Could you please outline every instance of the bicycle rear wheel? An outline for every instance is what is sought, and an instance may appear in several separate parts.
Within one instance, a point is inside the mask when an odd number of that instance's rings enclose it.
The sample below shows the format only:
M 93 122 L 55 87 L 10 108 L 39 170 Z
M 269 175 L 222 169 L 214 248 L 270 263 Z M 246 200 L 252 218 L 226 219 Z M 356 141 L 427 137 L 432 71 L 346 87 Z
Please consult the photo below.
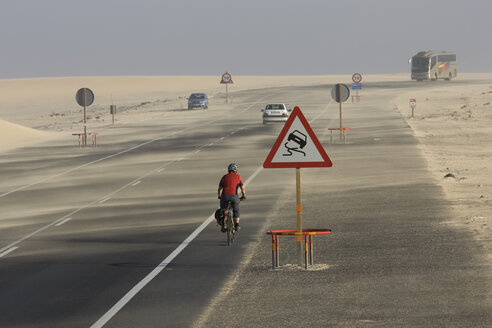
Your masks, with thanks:
M 234 239 L 234 230 L 233 213 L 231 205 L 229 203 L 226 214 L 227 223 L 226 221 L 226 226 L 227 232 L 226 230 L 227 238 L 227 245 L 229 246 L 233 243 Z

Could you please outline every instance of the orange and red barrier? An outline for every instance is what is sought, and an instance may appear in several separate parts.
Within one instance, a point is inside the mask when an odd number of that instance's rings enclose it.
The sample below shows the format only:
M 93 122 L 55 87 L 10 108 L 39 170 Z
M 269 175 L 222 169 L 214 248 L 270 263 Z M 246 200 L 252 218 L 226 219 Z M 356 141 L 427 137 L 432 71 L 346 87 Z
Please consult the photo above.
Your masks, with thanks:
M 272 269 L 279 268 L 279 237 L 287 235 L 297 236 L 301 239 L 303 235 L 305 240 L 304 243 L 304 258 L 305 268 L 308 269 L 308 263 L 313 266 L 314 262 L 314 254 L 313 235 L 327 235 L 331 233 L 331 229 L 303 229 L 301 233 L 295 229 L 286 229 L 282 230 L 271 230 L 266 233 L 272 236 Z

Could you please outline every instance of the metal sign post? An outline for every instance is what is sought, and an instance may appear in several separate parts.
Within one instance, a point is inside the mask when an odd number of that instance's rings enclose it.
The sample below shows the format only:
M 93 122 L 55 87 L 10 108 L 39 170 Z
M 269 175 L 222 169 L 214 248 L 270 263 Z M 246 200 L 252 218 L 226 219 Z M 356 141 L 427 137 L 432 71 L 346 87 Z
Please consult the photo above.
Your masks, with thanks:
M 82 88 L 77 91 L 76 96 L 76 100 L 78 104 L 84 108 L 84 139 L 83 137 L 84 148 L 87 144 L 87 134 L 86 121 L 87 123 L 86 116 L 86 107 L 91 105 L 93 103 L 94 99 L 94 95 L 92 91 L 90 89 L 86 88 Z
M 352 89 L 355 90 L 356 90 L 356 99 L 358 103 L 360 99 L 358 94 L 358 90 L 362 89 L 361 80 L 362 82 L 362 75 L 359 73 L 354 73 L 352 76 L 353 86 L 352 84 Z M 353 103 L 353 99 L 352 97 L 352 101 Z
M 301 182 L 300 167 L 296 167 L 296 199 L 297 221 L 297 232 L 299 233 L 297 237 L 298 247 L 297 246 L 298 258 L 298 264 L 302 266 L 303 260 L 303 256 L 302 233 L 302 217 L 301 194 Z
M 410 106 L 412 110 L 411 118 L 412 117 L 413 119 L 414 115 L 414 110 L 416 106 L 416 99 L 410 99 Z
M 223 74 L 221 78 L 221 84 L 225 84 L 226 86 L 226 105 L 228 102 L 228 84 L 233 83 L 232 78 L 230 73 L 227 72 Z
M 86 147 L 87 143 L 87 137 L 86 120 L 86 112 L 87 94 L 87 89 L 85 88 L 83 88 L 83 98 L 84 116 L 84 147 Z
M 343 132 L 342 125 L 342 103 L 343 102 L 339 101 L 339 113 L 340 133 L 340 139 L 342 136 L 342 130 Z M 338 93 L 337 91 L 338 98 L 340 101 L 341 97 L 341 89 L 342 88 L 338 87 Z
M 349 89 L 346 85 L 342 84 L 336 84 L 332 89 L 331 94 L 333 99 L 339 103 L 339 112 L 340 128 L 339 126 L 340 134 L 340 140 L 342 140 L 343 133 L 342 118 L 342 102 L 345 102 L 349 97 L 350 93 Z
M 116 107 L 116 105 L 110 105 L 110 114 L 112 114 L 112 123 L 114 126 L 115 121 Z
M 332 163 L 301 111 L 297 105 L 293 110 L 284 126 L 271 150 L 263 164 L 264 168 L 296 168 L 296 190 L 297 234 L 299 266 L 303 263 L 302 259 L 304 254 L 302 240 L 303 229 L 301 195 L 301 182 L 300 167 L 331 167 Z

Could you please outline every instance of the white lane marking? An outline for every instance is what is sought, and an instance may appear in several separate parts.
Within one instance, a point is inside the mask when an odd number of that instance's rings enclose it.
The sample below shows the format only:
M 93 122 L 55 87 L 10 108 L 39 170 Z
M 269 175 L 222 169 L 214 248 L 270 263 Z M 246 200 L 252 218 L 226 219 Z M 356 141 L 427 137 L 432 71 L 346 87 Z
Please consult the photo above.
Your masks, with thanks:
M 136 186 L 142 182 L 142 180 L 138 180 L 140 181 L 137 181 L 130 186 Z
M 110 197 L 127 188 L 132 184 L 139 180 L 143 179 L 152 174 L 156 171 L 160 172 L 175 161 L 171 161 L 154 170 L 152 170 L 140 177 L 132 181 L 101 198 L 95 200 L 83 206 L 76 209 L 64 216 L 28 234 L 6 246 L 0 249 L 0 252 L 7 250 L 18 244 L 19 244 L 33 236 L 55 225 L 73 215 L 100 202 L 101 200 Z M 60 176 L 64 174 L 89 165 L 124 153 L 168 136 L 182 132 L 197 127 L 193 126 L 182 130 L 171 133 L 165 136 L 159 137 L 115 154 L 105 157 L 69 170 L 48 178 L 39 181 L 30 185 L 25 186 L 4 194 L 0 194 L 0 198 L 6 195 L 29 187 L 48 180 L 52 178 Z M 261 100 L 268 96 L 265 96 L 249 107 L 246 110 L 250 109 L 254 105 Z M 176 161 L 179 161 L 184 158 L 182 158 Z
M 169 264 L 204 230 L 210 223 L 215 220 L 215 213 L 213 213 L 194 231 L 167 257 L 144 278 L 131 289 L 109 310 L 89 328 L 101 328 L 113 317 L 134 297 L 149 283 Z M 262 170 L 264 168 L 260 165 L 251 176 L 246 180 L 245 185 L 249 184 Z
M 218 140 L 222 140 L 226 137 L 222 137 Z
M 163 168 L 159 168 L 157 172 L 159 172 L 159 173 L 165 170 L 164 166 Z
M 107 201 L 111 199 L 111 197 L 108 197 L 103 199 L 97 202 L 100 204 L 105 203 Z
M 200 152 L 201 150 L 202 149 L 198 149 L 194 151 L 194 154 L 196 154 Z
M 19 239 L 4 247 L 0 249 L 0 253 L 1 252 L 11 247 L 16 245 L 33 236 L 53 226 L 71 216 L 72 216 L 80 211 L 93 205 L 97 203 L 100 200 L 96 200 L 75 210 L 66 215 L 61 218 L 50 223 Z
M 324 115 L 324 113 L 332 103 L 333 101 L 333 99 L 331 99 L 325 107 L 319 114 L 309 121 L 310 124 L 317 120 L 323 113 Z
M 137 181 L 141 180 L 154 173 L 157 169 L 148 172 L 142 176 L 136 179 L 113 191 L 101 198 L 95 200 L 77 209 L 76 209 L 59 219 L 54 221 L 23 237 L 0 249 L 0 253 L 1 252 L 11 247 L 16 245 L 33 236 L 53 226 L 69 217 L 74 215 L 79 212 L 85 209 L 109 199 L 114 195 L 123 190 L 127 188 Z M 174 162 L 167 162 L 158 169 L 163 169 Z
M 16 250 L 17 249 L 19 248 L 17 247 L 12 247 L 7 250 L 1 253 L 0 254 L 0 258 Z
M 152 139 L 140 144 L 122 151 L 109 155 L 76 167 L 67 170 L 51 176 L 42 179 L 30 184 L 20 187 L 14 189 L 10 191 L 0 194 L 0 198 L 4 197 L 8 195 L 31 187 L 36 185 L 50 180 L 64 175 L 85 167 L 126 153 L 151 143 L 155 141 L 161 140 L 183 132 L 196 127 L 201 126 L 199 125 L 190 127 L 177 131 L 175 131 L 160 137 Z
M 251 176 L 245 181 L 245 185 L 247 186 L 263 169 L 263 165 L 259 166 Z
M 57 227 L 62 225 L 67 222 L 71 220 L 73 218 L 67 218 L 63 220 L 58 223 L 54 225 L 57 226 Z

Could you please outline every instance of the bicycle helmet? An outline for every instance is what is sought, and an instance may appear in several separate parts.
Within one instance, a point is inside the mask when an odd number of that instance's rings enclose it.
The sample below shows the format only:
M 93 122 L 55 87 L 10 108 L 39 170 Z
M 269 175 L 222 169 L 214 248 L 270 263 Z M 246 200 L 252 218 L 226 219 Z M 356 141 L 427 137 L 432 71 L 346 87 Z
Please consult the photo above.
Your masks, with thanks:
M 234 163 L 232 163 L 228 165 L 228 171 L 230 172 L 234 172 L 236 173 L 238 169 L 238 165 Z

